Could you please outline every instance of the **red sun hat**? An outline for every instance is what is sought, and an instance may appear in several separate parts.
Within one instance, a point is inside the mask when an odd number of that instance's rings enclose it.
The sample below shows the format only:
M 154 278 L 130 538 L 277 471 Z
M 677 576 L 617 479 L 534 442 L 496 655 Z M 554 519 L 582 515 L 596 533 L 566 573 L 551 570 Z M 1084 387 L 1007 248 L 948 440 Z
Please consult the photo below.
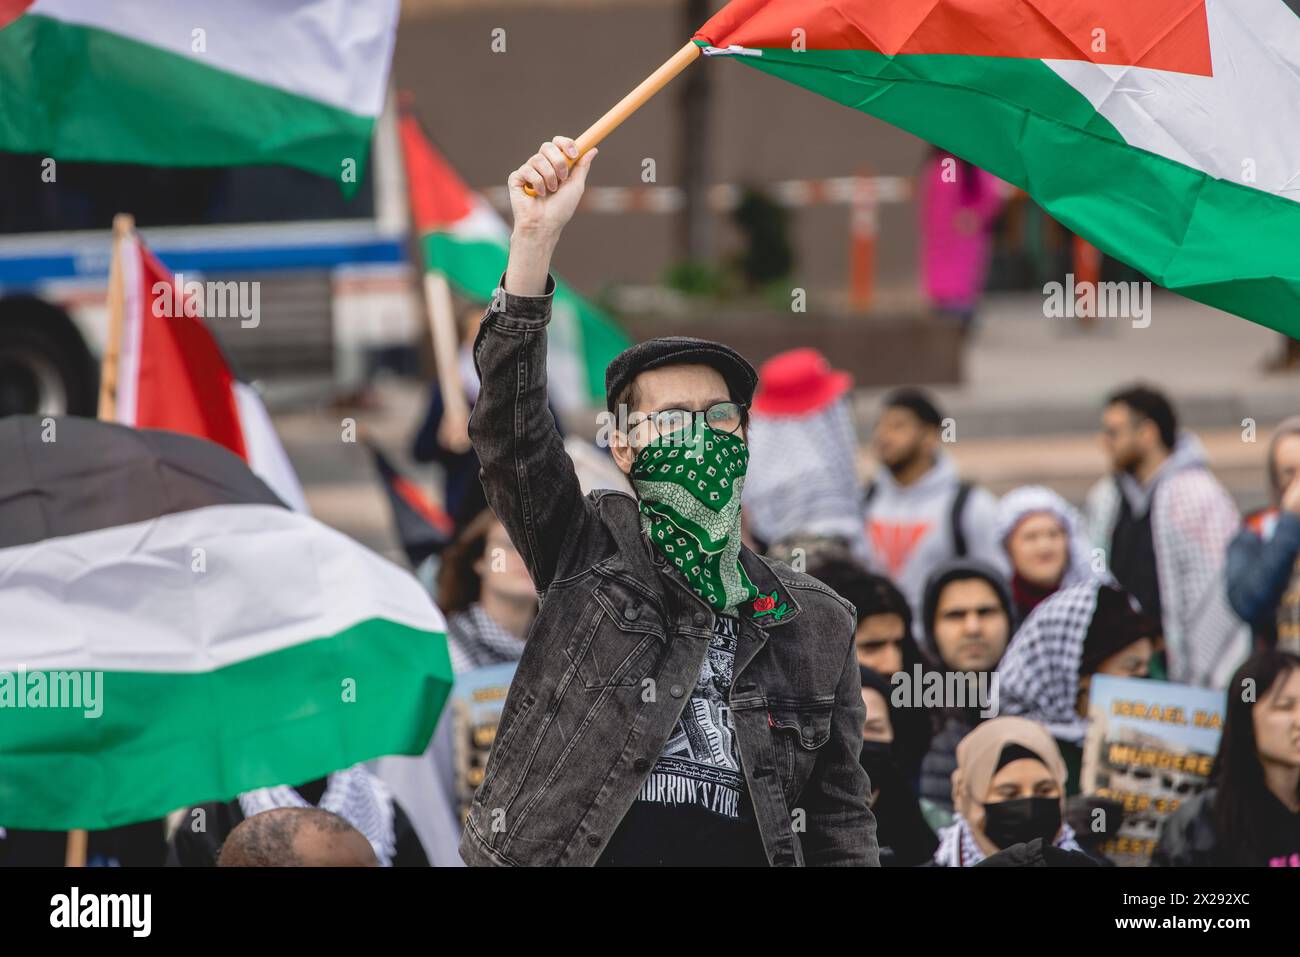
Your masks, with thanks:
M 833 369 L 824 355 L 814 348 L 805 347 L 781 353 L 771 358 L 759 368 L 759 387 L 753 398 L 751 407 L 754 412 L 761 415 L 803 415 L 821 410 L 842 396 L 853 385 L 850 373 Z

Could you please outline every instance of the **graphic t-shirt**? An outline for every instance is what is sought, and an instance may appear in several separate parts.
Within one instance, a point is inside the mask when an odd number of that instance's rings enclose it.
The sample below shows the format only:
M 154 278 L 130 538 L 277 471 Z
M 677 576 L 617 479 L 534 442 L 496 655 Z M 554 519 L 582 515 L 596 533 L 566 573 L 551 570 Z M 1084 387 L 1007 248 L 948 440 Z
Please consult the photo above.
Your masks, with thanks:
M 738 638 L 738 619 L 718 614 L 707 655 L 695 687 L 654 768 L 597 863 L 601 866 L 768 866 L 741 765 L 728 702 Z

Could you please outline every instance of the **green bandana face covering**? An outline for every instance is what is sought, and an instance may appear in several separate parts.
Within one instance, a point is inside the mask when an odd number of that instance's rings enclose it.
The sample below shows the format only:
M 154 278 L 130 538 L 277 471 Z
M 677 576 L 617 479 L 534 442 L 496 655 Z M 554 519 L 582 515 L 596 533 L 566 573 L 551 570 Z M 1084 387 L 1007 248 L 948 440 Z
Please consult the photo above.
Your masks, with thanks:
M 739 563 L 741 494 L 748 461 L 747 447 L 739 435 L 720 432 L 697 420 L 669 437 L 658 436 L 636 454 L 630 476 L 638 495 L 642 527 L 656 549 L 682 573 L 693 590 L 717 611 L 734 616 L 739 603 L 755 599 L 759 594 Z

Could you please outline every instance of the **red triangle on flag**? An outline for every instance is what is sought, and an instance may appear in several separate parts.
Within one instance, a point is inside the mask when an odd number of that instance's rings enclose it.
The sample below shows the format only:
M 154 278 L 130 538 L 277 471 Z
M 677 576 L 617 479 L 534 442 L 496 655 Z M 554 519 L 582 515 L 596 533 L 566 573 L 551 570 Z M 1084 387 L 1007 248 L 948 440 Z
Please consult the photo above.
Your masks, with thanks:
M 220 348 L 201 317 L 200 296 L 179 286 L 177 280 L 143 243 L 139 242 L 139 296 L 127 298 L 138 303 L 136 315 L 126 317 L 138 330 L 138 358 L 133 425 L 139 428 L 156 428 L 205 437 L 220 444 L 247 460 L 248 454 L 233 387 L 236 380 Z
M 469 215 L 473 206 L 472 193 L 447 161 L 429 140 L 415 116 L 405 111 L 399 120 L 399 131 L 405 166 L 409 198 L 416 232 L 422 234 L 444 227 Z
M 14 20 L 18 19 L 35 0 L 0 0 L 0 30 Z

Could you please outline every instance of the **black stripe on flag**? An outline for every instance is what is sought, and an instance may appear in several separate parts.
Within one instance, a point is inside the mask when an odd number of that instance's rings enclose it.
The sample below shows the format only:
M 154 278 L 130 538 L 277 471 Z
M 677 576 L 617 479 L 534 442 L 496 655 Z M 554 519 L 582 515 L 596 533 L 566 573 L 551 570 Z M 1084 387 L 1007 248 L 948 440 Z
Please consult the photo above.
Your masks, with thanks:
M 284 505 L 239 456 L 208 440 L 179 433 L 138 429 L 81 417 L 20 415 L 0 418 L 0 548 L 28 544 L 50 538 L 145 521 L 164 515 L 215 505 L 241 504 Z

